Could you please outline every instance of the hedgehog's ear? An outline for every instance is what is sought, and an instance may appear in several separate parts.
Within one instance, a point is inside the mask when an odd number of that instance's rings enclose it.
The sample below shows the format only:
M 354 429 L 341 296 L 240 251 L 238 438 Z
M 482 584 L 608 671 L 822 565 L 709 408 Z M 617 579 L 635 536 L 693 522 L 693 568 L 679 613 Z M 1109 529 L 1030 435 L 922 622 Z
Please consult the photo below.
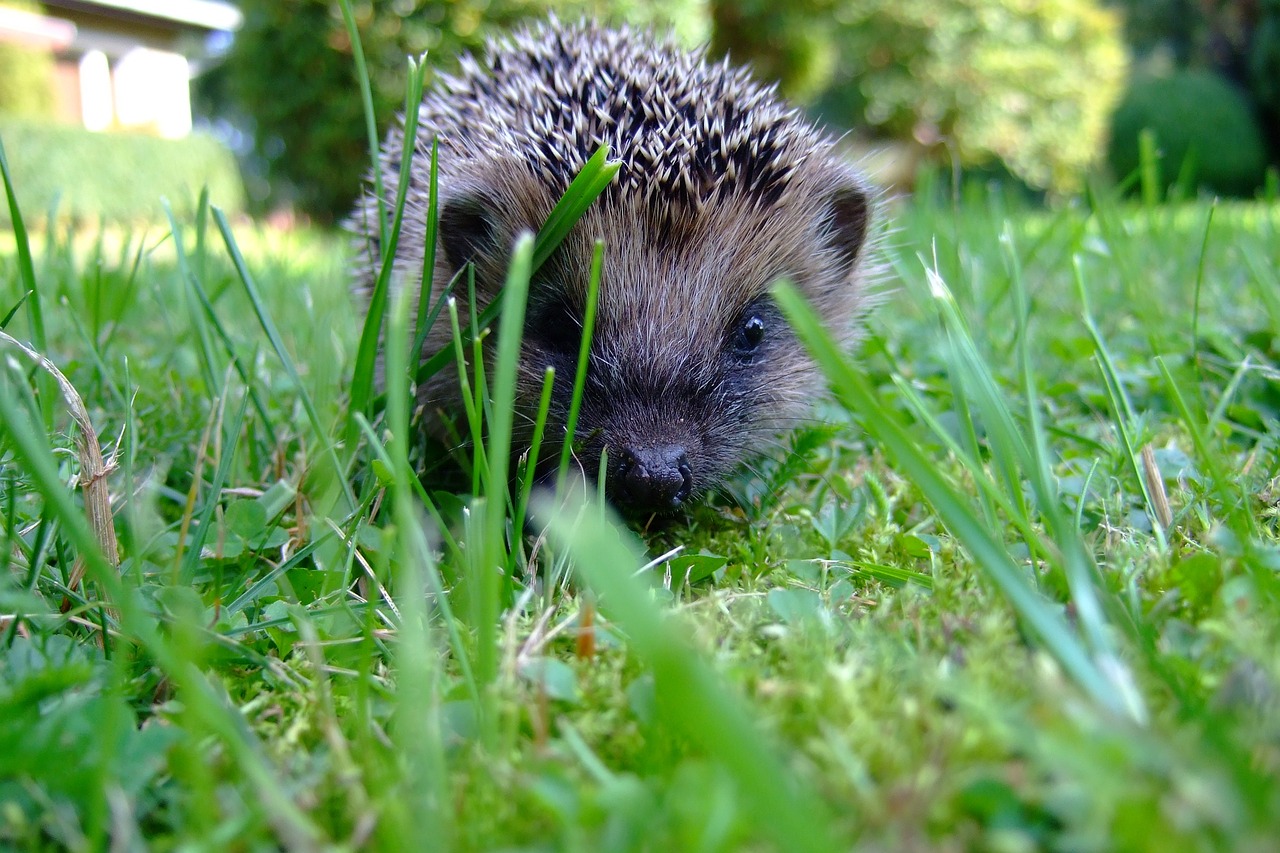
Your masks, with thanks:
M 486 197 L 468 195 L 447 200 L 440 209 L 438 225 L 442 247 L 451 268 L 456 270 L 496 248 L 499 240 L 498 222 L 491 203 Z
M 856 266 L 863 250 L 870 222 L 870 206 L 866 191 L 858 183 L 846 182 L 838 186 L 828 195 L 825 207 L 824 227 L 843 274 L 851 274 Z

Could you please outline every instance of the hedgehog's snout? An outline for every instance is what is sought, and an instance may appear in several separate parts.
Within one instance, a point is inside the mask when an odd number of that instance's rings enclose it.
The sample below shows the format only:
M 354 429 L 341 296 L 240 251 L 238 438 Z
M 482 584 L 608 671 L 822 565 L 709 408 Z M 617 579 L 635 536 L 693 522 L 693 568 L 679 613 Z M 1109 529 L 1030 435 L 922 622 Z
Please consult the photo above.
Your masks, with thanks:
M 617 465 L 609 477 L 606 486 L 614 502 L 631 511 L 667 511 L 679 507 L 694 492 L 692 471 L 685 448 L 679 445 L 665 445 L 622 447 Z

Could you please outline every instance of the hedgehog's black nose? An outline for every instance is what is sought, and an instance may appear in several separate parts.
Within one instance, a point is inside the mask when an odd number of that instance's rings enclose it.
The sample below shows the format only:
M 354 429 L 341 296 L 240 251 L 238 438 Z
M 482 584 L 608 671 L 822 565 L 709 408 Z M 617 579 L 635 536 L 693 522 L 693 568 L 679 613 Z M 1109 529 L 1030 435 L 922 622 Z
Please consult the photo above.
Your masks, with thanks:
M 615 502 L 627 509 L 657 511 L 673 509 L 689 498 L 693 487 L 692 472 L 684 448 L 677 445 L 663 445 L 655 447 L 623 448 L 616 474 L 616 483 L 610 491 Z

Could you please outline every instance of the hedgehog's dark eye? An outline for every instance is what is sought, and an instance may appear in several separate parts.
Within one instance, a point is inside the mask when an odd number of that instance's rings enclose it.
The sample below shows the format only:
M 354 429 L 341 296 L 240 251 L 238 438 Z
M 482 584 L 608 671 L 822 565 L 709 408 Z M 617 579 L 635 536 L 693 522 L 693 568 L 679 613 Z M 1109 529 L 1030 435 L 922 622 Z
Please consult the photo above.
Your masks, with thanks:
M 765 340 L 767 328 L 767 319 L 764 311 L 756 309 L 749 309 L 744 314 L 735 331 L 732 340 L 732 347 L 735 355 L 741 358 L 748 359 L 755 355 Z

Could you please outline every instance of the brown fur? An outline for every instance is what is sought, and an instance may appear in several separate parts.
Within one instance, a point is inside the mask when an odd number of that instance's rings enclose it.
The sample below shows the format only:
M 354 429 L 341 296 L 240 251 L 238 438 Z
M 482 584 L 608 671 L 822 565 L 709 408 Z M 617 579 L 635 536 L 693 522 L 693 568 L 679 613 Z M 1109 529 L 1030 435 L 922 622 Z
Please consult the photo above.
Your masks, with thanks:
M 577 171 L 600 144 L 608 143 L 622 170 L 533 281 L 520 371 L 517 427 L 533 416 L 547 363 L 557 367 L 550 442 L 563 427 L 577 347 L 558 327 L 581 320 L 593 242 L 603 237 L 607 251 L 578 437 L 587 439 L 582 459 L 590 470 L 604 447 L 610 451 L 612 492 L 618 459 L 633 447 L 672 446 L 687 454 L 686 487 L 670 504 L 718 484 L 728 472 L 808 413 L 821 384 L 815 368 L 767 297 L 767 286 L 784 275 L 797 284 L 842 341 L 852 341 L 865 293 L 862 257 L 871 214 L 869 191 L 859 175 L 839 157 L 834 141 L 741 72 L 640 33 L 551 23 L 492 45 L 484 65 L 467 58 L 458 77 L 445 77 L 421 105 L 408 209 L 395 263 L 403 283 L 417 287 L 423 254 L 431 141 L 438 136 L 442 236 L 430 289 L 433 296 L 454 276 L 468 236 L 481 235 L 475 259 L 478 310 L 498 295 L 510 242 L 522 230 L 536 231 Z M 376 273 L 376 204 L 366 196 L 350 220 L 360 242 L 359 288 L 368 289 Z M 458 410 L 457 377 L 447 370 L 419 390 L 421 403 Z M 764 343 L 744 356 L 735 334 L 754 303 L 766 329 Z M 393 129 L 383 149 L 384 184 L 392 193 L 403 140 Z M 424 358 L 450 343 L 448 324 L 442 319 L 426 339 Z M 451 215 L 458 210 L 483 210 L 493 232 Z M 465 293 L 459 293 L 459 316 L 465 316 Z M 450 243 L 450 222 L 462 236 Z

